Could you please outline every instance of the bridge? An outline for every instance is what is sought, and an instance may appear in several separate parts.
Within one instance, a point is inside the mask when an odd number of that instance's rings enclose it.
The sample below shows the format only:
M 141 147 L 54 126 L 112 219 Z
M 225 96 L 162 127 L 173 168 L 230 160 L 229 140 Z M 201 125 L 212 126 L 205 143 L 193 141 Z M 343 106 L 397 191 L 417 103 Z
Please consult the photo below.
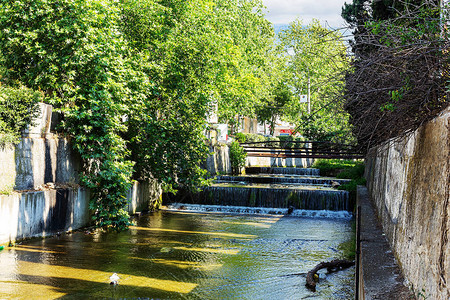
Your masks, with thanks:
M 346 144 L 335 143 L 323 141 L 266 141 L 262 142 L 257 142 L 239 143 L 244 149 L 248 156 L 255 157 L 289 158 L 303 158 L 326 159 L 362 159 L 365 157 L 355 146 Z

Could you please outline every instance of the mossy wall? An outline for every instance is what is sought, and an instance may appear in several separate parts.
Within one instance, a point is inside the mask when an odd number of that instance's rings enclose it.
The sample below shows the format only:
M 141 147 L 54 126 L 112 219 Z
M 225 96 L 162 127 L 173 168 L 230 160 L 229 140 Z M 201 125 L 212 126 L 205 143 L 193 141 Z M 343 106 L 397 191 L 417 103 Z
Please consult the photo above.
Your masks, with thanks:
M 391 141 L 385 145 L 371 149 L 366 159 L 366 171 L 367 186 L 377 209 L 383 228 L 405 276 L 416 295 L 422 294 L 429 299 L 450 299 L 449 281 L 450 269 L 450 248 L 449 239 L 450 235 L 449 200 L 450 178 L 450 107 L 432 121 L 424 125 L 410 136 L 397 141 Z

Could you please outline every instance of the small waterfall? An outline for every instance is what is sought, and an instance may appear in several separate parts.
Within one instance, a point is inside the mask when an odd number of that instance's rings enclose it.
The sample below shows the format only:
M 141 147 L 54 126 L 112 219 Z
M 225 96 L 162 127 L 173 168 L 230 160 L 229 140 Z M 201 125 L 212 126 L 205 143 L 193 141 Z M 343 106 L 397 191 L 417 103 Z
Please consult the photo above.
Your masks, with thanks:
M 328 189 L 284 188 L 274 188 L 270 187 L 266 188 L 242 186 L 213 185 L 205 189 L 191 198 L 195 200 L 195 204 L 206 204 L 235 206 L 258 207 L 265 207 L 288 208 L 292 206 L 297 209 L 318 210 L 329 210 L 336 211 L 353 209 L 350 205 L 348 192 Z
M 319 177 L 319 169 L 290 168 L 248 167 L 245 173 L 254 175 L 236 176 L 217 176 L 215 184 L 204 188 L 201 192 L 193 194 L 186 192 L 180 192 L 176 195 L 167 195 L 164 200 L 165 204 L 182 203 L 183 207 L 188 205 L 198 208 L 198 204 L 219 211 L 225 207 L 240 207 L 237 209 L 247 213 L 251 211 L 261 211 L 261 208 L 284 213 L 289 208 L 299 212 L 293 215 L 316 216 L 318 211 L 344 212 L 348 215 L 354 208 L 354 203 L 350 200 L 348 191 L 338 190 L 330 186 L 336 182 L 343 185 L 347 180 L 325 177 Z M 313 215 L 304 211 L 316 211 Z
M 247 168 L 246 169 L 246 174 L 275 174 L 296 175 L 318 176 L 320 176 L 320 171 L 319 169 L 309 168 L 301 168 L 279 167 L 249 167 Z
M 324 218 L 341 219 L 351 219 L 353 214 L 347 211 L 314 210 L 294 209 L 290 214 L 287 208 L 277 208 L 257 207 L 235 206 L 211 205 L 188 204 L 182 203 L 172 203 L 166 209 L 175 211 L 180 210 L 186 211 L 201 212 L 224 213 L 249 214 L 276 215 L 288 215 L 296 217 Z
M 248 176 L 216 176 L 216 182 L 219 183 L 223 182 L 224 183 L 228 182 L 233 183 L 241 183 L 243 182 L 251 184 L 253 183 L 270 184 L 278 183 L 281 184 L 287 184 L 294 185 L 292 184 L 313 185 L 326 185 L 331 186 L 332 182 L 336 182 L 340 184 L 344 184 L 349 182 L 351 180 L 345 179 L 329 178 L 305 176 L 300 177 L 298 176 L 257 176 L 252 175 Z

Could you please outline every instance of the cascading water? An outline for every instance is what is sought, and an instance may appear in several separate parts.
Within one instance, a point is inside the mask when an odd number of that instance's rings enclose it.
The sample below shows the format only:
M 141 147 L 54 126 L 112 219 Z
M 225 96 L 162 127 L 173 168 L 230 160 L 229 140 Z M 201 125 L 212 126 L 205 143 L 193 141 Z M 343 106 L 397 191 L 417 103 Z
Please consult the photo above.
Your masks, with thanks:
M 318 185 L 331 186 L 334 181 L 340 184 L 344 184 L 349 182 L 351 180 L 345 179 L 340 179 L 328 177 L 322 177 L 302 175 L 268 175 L 261 174 L 257 175 L 231 176 L 216 176 L 216 183 L 240 183 L 244 182 L 249 184 L 258 183 L 272 184 L 274 183 L 295 185 L 293 184 L 312 185 Z
M 137 217 L 128 231 L 116 232 L 103 230 L 74 232 L 46 238 L 24 241 L 14 247 L 5 247 L 0 253 L 0 299 L 106 299 L 311 299 L 352 299 L 354 295 L 354 267 L 335 273 L 319 272 L 319 286 L 316 292 L 308 290 L 304 285 L 307 272 L 320 262 L 344 258 L 343 247 L 349 243 L 354 235 L 351 224 L 352 215 L 347 192 L 339 191 L 328 186 L 330 178 L 319 178 L 317 170 L 308 171 L 290 170 L 300 175 L 256 175 L 253 183 L 234 184 L 235 178 L 221 178 L 230 183 L 218 183 L 205 189 L 201 194 L 191 195 L 190 201 L 197 204 L 171 204 L 166 209 Z M 289 182 L 293 177 L 304 180 L 304 172 L 314 174 L 307 183 Z M 109 284 L 114 273 L 118 274 L 118 284 Z M 273 178 L 263 184 L 257 177 Z M 289 179 L 284 185 L 281 178 Z
M 180 211 L 180 210 L 193 212 L 228 213 L 235 214 L 258 215 L 289 215 L 293 217 L 314 218 L 321 218 L 344 219 L 350 220 L 353 216 L 351 212 L 342 210 L 341 211 L 321 210 L 319 211 L 315 210 L 295 209 L 291 211 L 287 208 L 275 208 L 259 207 L 237 206 L 210 205 L 190 204 L 186 204 L 174 203 L 167 207 L 167 211 Z
M 319 169 L 309 168 L 301 168 L 269 167 L 250 167 L 246 168 L 246 173 L 249 174 L 276 174 L 297 175 L 319 176 L 320 176 L 320 171 Z
M 230 206 L 295 209 L 319 211 L 353 211 L 353 203 L 349 200 L 349 192 L 335 189 L 332 185 L 344 184 L 349 181 L 327 177 L 319 177 L 319 169 L 289 168 L 250 167 L 245 171 L 253 175 L 239 176 L 217 176 L 215 184 L 205 188 L 200 192 L 195 194 L 182 193 L 170 198 L 170 202 L 175 203 Z M 187 207 L 182 205 L 179 207 Z

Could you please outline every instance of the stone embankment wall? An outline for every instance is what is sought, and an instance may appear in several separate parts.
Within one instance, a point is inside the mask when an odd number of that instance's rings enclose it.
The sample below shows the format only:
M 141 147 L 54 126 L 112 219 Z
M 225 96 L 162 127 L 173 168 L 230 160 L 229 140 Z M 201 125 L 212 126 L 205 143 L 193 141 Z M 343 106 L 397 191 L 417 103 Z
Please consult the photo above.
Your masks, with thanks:
M 202 167 L 209 171 L 212 176 L 223 174 L 231 174 L 231 166 L 229 154 L 229 149 L 228 145 L 217 143 L 215 145 L 210 147 L 211 154 L 206 160 Z
M 367 186 L 377 210 L 384 231 L 406 279 L 415 293 L 428 299 L 450 299 L 449 279 L 450 273 L 450 209 L 449 200 L 450 178 L 450 107 L 439 116 L 419 129 L 411 136 L 370 150 L 366 160 L 366 177 L 368 181 Z
M 78 175 L 80 168 L 80 160 L 72 150 L 68 140 L 51 133 L 52 121 L 52 109 L 50 105 L 40 104 L 41 115 L 34 121 L 35 125 L 24 132 L 23 137 L 18 145 L 0 149 L 0 244 L 11 242 L 30 237 L 43 236 L 63 231 L 77 229 L 90 224 L 89 191 L 82 188 L 78 185 Z M 161 195 L 161 188 L 154 182 L 136 182 L 127 194 L 128 204 L 128 212 L 132 214 L 146 209 L 158 200 Z

